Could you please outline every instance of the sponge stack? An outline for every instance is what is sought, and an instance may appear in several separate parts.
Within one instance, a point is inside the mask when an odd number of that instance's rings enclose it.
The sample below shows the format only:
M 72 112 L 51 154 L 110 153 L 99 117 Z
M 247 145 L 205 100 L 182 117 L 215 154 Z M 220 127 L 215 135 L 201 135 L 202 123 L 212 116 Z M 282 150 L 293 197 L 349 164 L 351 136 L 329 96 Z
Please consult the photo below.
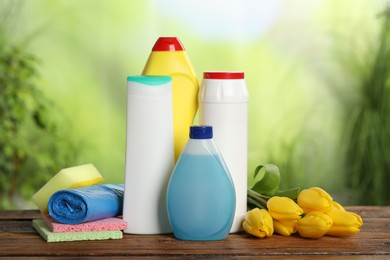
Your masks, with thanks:
M 122 215 L 124 184 L 99 184 L 104 180 L 96 168 L 91 163 L 64 169 L 59 172 L 37 192 L 32 197 L 34 201 L 41 211 L 42 219 L 34 219 L 32 225 L 45 241 L 50 242 L 117 239 L 123 238 L 123 230 L 127 228 L 127 222 L 117 217 Z
M 71 241 L 94 240 L 120 239 L 124 236 L 121 230 L 104 231 L 92 231 L 70 232 L 64 232 L 58 233 L 50 231 L 49 228 L 42 219 L 33 219 L 33 226 L 44 239 L 48 242 L 60 242 Z

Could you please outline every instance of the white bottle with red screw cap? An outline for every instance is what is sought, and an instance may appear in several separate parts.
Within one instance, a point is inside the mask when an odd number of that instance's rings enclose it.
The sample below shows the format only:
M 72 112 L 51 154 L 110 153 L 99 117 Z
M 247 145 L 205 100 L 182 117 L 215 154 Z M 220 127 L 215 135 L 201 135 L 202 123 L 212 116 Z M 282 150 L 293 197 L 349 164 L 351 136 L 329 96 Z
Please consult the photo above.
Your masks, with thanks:
M 204 72 L 201 87 L 199 94 L 199 124 L 204 125 L 212 125 L 214 133 L 214 140 L 229 170 L 235 187 L 236 201 L 236 207 L 234 219 L 230 234 L 242 230 L 242 223 L 245 217 L 247 210 L 247 196 L 248 132 L 248 92 L 245 81 L 244 72 Z

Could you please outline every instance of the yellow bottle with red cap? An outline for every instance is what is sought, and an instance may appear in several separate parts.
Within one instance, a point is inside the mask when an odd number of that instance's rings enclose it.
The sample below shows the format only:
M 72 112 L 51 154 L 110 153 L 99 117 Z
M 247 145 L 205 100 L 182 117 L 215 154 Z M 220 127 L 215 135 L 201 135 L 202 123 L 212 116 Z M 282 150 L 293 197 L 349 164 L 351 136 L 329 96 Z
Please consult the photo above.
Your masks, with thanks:
M 176 161 L 188 140 L 190 126 L 192 125 L 198 108 L 198 99 L 199 84 L 191 62 L 188 57 L 183 46 L 177 37 L 160 37 L 156 42 L 149 57 L 142 73 L 142 75 L 168 75 L 172 77 L 172 88 L 173 110 L 175 159 Z

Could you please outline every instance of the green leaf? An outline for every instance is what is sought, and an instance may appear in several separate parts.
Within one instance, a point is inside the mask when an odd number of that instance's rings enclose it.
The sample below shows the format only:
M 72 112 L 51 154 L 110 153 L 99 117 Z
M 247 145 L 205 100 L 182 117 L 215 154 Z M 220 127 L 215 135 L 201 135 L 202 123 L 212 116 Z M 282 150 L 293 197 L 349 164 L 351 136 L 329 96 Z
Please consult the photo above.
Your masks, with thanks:
M 293 200 L 296 200 L 298 195 L 300 191 L 300 188 L 293 188 L 285 190 L 282 191 L 278 190 L 274 195 L 274 196 L 287 197 Z
M 275 194 L 275 193 L 278 189 L 280 182 L 280 173 L 279 169 L 276 165 L 272 164 L 267 164 L 263 165 L 259 165 L 255 170 L 254 176 L 255 182 L 255 183 L 250 189 L 254 191 L 263 195 L 271 196 Z

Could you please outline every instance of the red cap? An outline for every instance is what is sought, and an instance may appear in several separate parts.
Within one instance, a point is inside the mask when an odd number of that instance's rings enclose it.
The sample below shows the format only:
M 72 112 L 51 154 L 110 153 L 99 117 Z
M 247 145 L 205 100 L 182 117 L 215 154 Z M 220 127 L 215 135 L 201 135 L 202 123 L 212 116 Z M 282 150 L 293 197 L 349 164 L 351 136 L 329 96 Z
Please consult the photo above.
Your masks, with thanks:
M 152 49 L 152 51 L 184 51 L 184 47 L 183 46 L 177 37 L 159 37 Z
M 206 79 L 244 79 L 244 72 L 204 72 L 203 74 L 203 78 Z

